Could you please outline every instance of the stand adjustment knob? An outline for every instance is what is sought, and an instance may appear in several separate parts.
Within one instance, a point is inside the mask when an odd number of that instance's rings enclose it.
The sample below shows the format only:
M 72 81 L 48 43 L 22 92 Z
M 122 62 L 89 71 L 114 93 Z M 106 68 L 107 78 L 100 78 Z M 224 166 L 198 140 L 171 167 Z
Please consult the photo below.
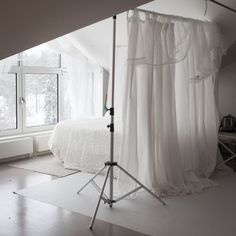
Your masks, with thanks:
M 114 107 L 110 107 L 112 108 L 106 109 L 108 110 L 110 115 L 113 116 L 114 116 Z
M 114 124 L 112 123 L 106 126 L 108 127 L 106 128 L 110 128 L 110 132 L 114 132 Z

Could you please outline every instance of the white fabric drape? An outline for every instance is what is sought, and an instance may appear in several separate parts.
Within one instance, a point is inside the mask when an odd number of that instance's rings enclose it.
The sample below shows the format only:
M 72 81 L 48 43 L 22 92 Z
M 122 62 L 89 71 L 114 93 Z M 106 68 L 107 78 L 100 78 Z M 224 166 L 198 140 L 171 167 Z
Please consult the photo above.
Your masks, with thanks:
M 208 22 L 203 22 L 177 17 L 167 16 L 151 13 L 141 13 L 135 10 L 128 19 L 129 37 L 127 79 L 125 83 L 125 93 L 123 107 L 123 137 L 120 164 L 145 184 L 161 194 L 173 195 L 197 192 L 213 184 L 208 178 L 214 169 L 216 161 L 217 143 L 217 117 L 215 109 L 214 88 L 214 82 L 220 62 L 222 49 L 219 35 L 216 26 Z M 126 190 L 133 186 L 131 182 L 120 173 L 119 184 L 122 190 Z
M 62 84 L 63 89 L 62 104 L 62 110 L 67 112 L 65 118 L 77 119 L 81 119 L 93 117 L 101 117 L 103 114 L 103 108 L 102 85 L 102 68 L 90 60 L 84 55 L 80 51 L 75 44 L 74 40 L 72 41 L 68 36 L 63 36 L 63 37 L 53 40 L 47 43 L 47 47 L 52 50 L 56 51 L 62 55 L 62 65 L 66 68 L 66 72 L 63 77 Z
M 17 93 L 16 91 L 17 87 L 17 83 L 15 75 L 9 74 L 9 73 L 13 65 L 14 67 L 17 63 L 17 59 L 19 59 L 15 56 L 11 56 L 2 60 L 0 60 L 0 128 L 1 132 L 5 130 L 9 133 L 10 131 L 14 132 L 17 127 L 16 110 L 16 99 Z

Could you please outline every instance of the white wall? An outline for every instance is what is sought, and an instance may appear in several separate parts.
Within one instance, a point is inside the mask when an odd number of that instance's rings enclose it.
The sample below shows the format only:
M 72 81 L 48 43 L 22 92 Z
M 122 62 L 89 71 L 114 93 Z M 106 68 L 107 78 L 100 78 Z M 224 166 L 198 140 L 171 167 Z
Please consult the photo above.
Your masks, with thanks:
M 42 153 L 49 152 L 49 149 L 48 142 L 51 135 L 51 132 L 41 132 L 43 133 L 27 134 L 19 136 L 12 136 L 4 137 L 0 138 L 0 162 L 1 164 L 2 160 L 6 161 L 10 158 L 15 157 L 14 160 L 18 158 L 22 158 L 22 156 L 31 155 L 35 156 Z
M 224 68 L 220 71 L 219 78 L 219 88 L 218 101 L 220 118 L 228 114 L 230 114 L 236 117 L 236 62 L 235 62 L 230 65 Z

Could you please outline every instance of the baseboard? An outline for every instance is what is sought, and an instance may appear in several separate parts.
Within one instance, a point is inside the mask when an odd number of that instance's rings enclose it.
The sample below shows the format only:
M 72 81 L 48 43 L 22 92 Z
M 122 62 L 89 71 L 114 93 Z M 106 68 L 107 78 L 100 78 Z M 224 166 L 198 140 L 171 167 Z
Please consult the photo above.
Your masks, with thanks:
M 30 159 L 30 155 L 28 154 L 24 155 L 17 156 L 11 157 L 9 157 L 1 159 L 0 160 L 0 164 L 7 164 L 11 162 L 19 160 Z

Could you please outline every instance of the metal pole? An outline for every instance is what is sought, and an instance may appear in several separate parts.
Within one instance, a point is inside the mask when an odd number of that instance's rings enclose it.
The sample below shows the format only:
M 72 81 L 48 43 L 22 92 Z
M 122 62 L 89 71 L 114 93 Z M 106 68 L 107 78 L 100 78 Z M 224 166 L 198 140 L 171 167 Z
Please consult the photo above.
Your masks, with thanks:
M 165 202 L 163 201 L 134 177 L 130 174 L 124 169 L 115 162 L 114 161 L 114 103 L 115 81 L 115 64 L 116 30 L 116 16 L 113 16 L 113 37 L 112 62 L 112 75 L 111 80 L 112 84 L 111 97 L 111 108 L 109 109 L 111 118 L 110 121 L 111 123 L 106 127 L 110 128 L 110 161 L 104 162 L 105 166 L 93 177 L 78 191 L 78 193 L 81 191 L 90 183 L 93 185 L 98 192 L 100 192 L 99 198 L 92 218 L 90 224 L 90 229 L 92 229 L 94 224 L 101 200 L 105 201 L 104 202 L 104 203 L 108 203 L 111 208 L 114 202 L 115 204 L 116 202 L 121 200 L 126 197 L 142 188 L 143 188 L 162 203 L 165 206 Z M 131 191 L 115 200 L 114 201 L 113 190 L 113 182 L 114 180 L 113 167 L 117 167 L 132 179 L 138 184 L 140 185 L 140 186 Z M 95 177 L 97 177 L 107 166 L 108 168 L 104 182 L 102 188 L 99 187 L 94 181 Z M 106 184 L 109 176 L 110 181 L 109 198 L 108 198 L 104 192 Z
M 96 217 L 100 203 L 102 199 L 102 198 L 105 188 L 108 177 L 111 167 L 112 166 L 109 166 L 107 172 L 102 188 L 102 190 L 101 190 L 99 198 L 95 209 L 94 214 L 92 218 L 90 223 L 89 228 L 92 230 L 93 225 L 96 218 Z
M 97 172 L 87 183 L 78 190 L 77 194 L 78 194 L 92 181 L 104 170 L 107 166 L 105 166 Z
M 143 188 L 154 197 L 160 201 L 163 205 L 166 205 L 166 203 L 159 197 L 150 190 L 138 180 L 129 173 L 123 168 L 119 165 L 117 163 L 117 167 L 120 169 L 127 175 L 135 182 L 141 186 Z M 137 189 L 138 191 L 138 188 Z
M 115 79 L 115 56 L 116 50 L 115 52 L 116 42 L 116 16 L 113 16 L 113 33 L 112 58 L 112 87 L 111 102 L 110 117 L 111 115 L 110 132 L 110 137 L 111 135 L 110 142 L 110 162 L 113 163 L 114 159 L 114 97 Z M 113 165 L 111 165 L 110 172 L 110 197 L 111 203 L 113 200 L 113 174 L 114 176 L 113 169 Z M 112 204 L 110 204 L 110 207 L 112 207 Z
M 228 159 L 224 160 L 217 165 L 216 168 L 222 165 L 235 158 L 236 156 L 236 154 L 229 148 L 221 141 L 219 139 L 218 143 L 219 141 L 219 144 L 223 146 L 232 156 L 227 158 Z

